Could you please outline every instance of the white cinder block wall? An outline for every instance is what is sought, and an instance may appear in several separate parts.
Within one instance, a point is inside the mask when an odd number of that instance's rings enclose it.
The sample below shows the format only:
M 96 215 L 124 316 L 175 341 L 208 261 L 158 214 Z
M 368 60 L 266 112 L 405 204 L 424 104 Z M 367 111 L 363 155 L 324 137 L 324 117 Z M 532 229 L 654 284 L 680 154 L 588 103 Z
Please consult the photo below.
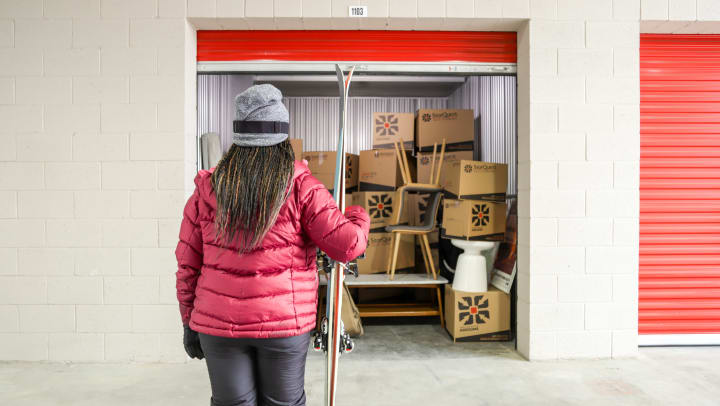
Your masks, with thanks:
M 518 349 L 530 359 L 627 356 L 637 352 L 637 308 L 639 177 L 639 25 L 640 5 L 638 1 L 558 1 L 557 9 L 550 13 L 545 8 L 542 18 L 532 18 L 520 34 L 522 71 L 519 75 L 521 97 L 520 114 L 520 167 L 522 216 L 518 310 Z
M 0 360 L 98 361 L 184 361 L 174 289 L 174 251 L 185 194 L 185 74 L 186 70 L 185 1 L 123 0 L 1 0 L 0 5 L 0 269 Z
M 0 5 L 0 277 L 0 360 L 103 361 L 182 361 L 181 331 L 174 294 L 174 248 L 184 198 L 191 189 L 195 157 L 195 29 L 445 29 L 518 30 L 518 96 L 521 222 L 519 259 L 518 348 L 529 359 L 627 356 L 637 351 L 638 171 L 639 150 L 638 43 L 640 19 L 657 20 L 652 27 L 679 28 L 672 20 L 718 20 L 718 1 L 560 0 L 274 0 L 1 0 Z M 347 5 L 368 5 L 370 18 L 347 20 Z

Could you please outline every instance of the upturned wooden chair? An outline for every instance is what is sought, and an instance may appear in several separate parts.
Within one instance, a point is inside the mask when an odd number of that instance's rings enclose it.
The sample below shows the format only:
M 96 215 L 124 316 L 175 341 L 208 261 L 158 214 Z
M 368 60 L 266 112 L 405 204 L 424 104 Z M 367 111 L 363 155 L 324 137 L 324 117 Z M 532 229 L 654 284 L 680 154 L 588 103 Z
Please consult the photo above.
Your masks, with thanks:
M 393 233 L 392 254 L 388 268 L 389 278 L 394 278 L 401 235 L 417 235 L 421 240 L 421 247 L 426 271 L 428 274 L 432 273 L 433 279 L 437 279 L 437 273 L 432 259 L 432 255 L 427 235 L 436 229 L 436 218 L 438 209 L 442 196 L 443 189 L 439 182 L 439 178 L 444 157 L 445 147 L 445 138 L 440 149 L 438 165 L 437 142 L 433 147 L 433 151 L 430 174 L 430 183 L 413 183 L 412 180 L 406 155 L 397 140 L 394 145 L 404 185 L 398 189 L 398 198 L 397 209 L 394 214 L 393 224 L 385 227 L 386 231 Z M 405 198 L 406 192 L 415 192 L 425 194 L 430 194 L 423 223 L 419 225 L 400 225 L 399 221 L 402 212 L 405 208 Z

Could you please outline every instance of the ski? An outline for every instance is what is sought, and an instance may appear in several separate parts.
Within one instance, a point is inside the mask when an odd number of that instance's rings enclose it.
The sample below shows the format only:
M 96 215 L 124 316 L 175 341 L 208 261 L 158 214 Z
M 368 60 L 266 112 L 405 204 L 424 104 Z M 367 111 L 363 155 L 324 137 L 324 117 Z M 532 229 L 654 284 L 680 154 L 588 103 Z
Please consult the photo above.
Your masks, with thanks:
M 339 356 L 343 353 L 352 351 L 354 345 L 348 334 L 344 330 L 341 317 L 341 309 L 344 277 L 346 272 L 356 273 L 356 264 L 344 264 L 331 260 L 327 256 L 323 256 L 323 266 L 328 276 L 326 302 L 326 311 L 319 330 L 314 336 L 314 349 L 325 351 L 326 355 L 326 373 L 325 406 L 334 406 L 336 394 Z M 354 67 L 352 67 L 345 78 L 340 65 L 335 65 L 339 89 L 339 109 L 340 115 L 333 197 L 337 203 L 339 209 L 344 212 L 345 206 L 345 138 L 347 126 L 347 100 Z

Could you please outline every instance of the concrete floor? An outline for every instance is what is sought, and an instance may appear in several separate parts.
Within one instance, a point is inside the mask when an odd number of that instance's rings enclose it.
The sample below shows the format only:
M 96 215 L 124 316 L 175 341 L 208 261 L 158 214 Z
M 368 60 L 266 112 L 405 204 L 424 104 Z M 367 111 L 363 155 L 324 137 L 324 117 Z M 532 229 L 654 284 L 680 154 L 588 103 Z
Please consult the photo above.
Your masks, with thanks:
M 476 343 L 452 344 L 446 334 L 435 325 L 409 325 L 405 326 L 366 326 L 366 337 L 359 339 L 357 351 L 342 359 L 338 404 L 343 406 L 366 405 L 463 405 L 720 405 L 720 347 L 644 348 L 637 359 L 534 362 L 524 361 L 507 343 Z M 0 363 L 0 405 L 18 405 L 174 405 L 209 405 L 209 385 L 204 363 L 196 361 L 186 364 L 86 364 Z M 320 405 L 323 397 L 324 369 L 322 355 L 310 352 L 306 383 L 309 405 Z

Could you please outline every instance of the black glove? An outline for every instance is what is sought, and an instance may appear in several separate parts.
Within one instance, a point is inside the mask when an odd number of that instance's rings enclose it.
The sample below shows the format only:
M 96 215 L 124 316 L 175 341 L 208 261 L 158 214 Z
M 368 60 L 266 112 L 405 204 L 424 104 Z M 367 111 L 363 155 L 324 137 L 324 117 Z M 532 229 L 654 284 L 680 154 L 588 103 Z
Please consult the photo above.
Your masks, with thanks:
M 193 358 L 202 359 L 204 358 L 204 354 L 200 344 L 199 336 L 197 332 L 191 329 L 188 325 L 184 325 L 184 333 L 183 342 L 185 350 L 189 357 Z

